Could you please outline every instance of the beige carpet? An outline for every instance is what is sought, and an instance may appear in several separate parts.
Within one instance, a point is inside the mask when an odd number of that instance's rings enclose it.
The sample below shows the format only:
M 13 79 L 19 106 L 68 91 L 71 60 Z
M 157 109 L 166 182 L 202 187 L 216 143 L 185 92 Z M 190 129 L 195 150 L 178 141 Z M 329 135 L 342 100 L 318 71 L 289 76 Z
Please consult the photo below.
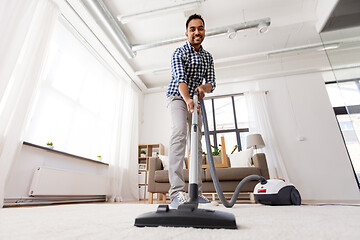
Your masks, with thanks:
M 220 240 L 227 239 L 277 239 L 327 239 L 360 239 L 360 206 L 306 206 L 282 206 L 276 207 L 253 204 L 239 204 L 230 209 L 219 206 L 209 208 L 233 213 L 236 217 L 238 230 L 227 230 L 223 229 L 217 230 L 186 228 L 167 228 L 163 227 L 151 228 L 138 228 L 133 226 L 135 217 L 142 213 L 156 210 L 157 205 L 135 204 L 76 204 L 72 205 L 63 205 L 40 207 L 0 208 L 0 240 L 17 239 L 99 239 L 147 239 L 151 240 L 170 239 L 179 239 L 183 240 L 192 239 L 216 239 Z

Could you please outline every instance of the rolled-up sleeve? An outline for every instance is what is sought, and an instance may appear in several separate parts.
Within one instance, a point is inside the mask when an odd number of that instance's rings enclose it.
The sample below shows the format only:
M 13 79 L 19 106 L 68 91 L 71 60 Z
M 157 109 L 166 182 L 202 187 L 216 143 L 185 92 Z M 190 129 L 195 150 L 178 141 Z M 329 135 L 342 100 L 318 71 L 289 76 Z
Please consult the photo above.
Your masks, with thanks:
M 187 81 L 185 72 L 184 65 L 182 61 L 182 56 L 183 56 L 182 52 L 178 49 L 177 49 L 172 56 L 171 65 L 173 80 L 174 81 L 178 84 L 183 82 L 187 84 Z
M 210 53 L 209 56 L 209 63 L 210 61 L 209 68 L 207 70 L 207 74 L 205 80 L 206 83 L 210 83 L 212 86 L 212 88 L 210 92 L 213 92 L 216 87 L 216 83 L 215 79 L 216 80 L 215 76 L 214 63 L 213 58 Z

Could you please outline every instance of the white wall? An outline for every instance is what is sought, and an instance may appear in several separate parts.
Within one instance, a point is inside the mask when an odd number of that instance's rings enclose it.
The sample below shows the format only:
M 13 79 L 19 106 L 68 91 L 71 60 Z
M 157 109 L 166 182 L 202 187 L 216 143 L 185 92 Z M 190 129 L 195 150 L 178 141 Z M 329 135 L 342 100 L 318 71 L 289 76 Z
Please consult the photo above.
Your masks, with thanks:
M 143 100 L 143 110 L 140 116 L 140 131 L 139 144 L 160 143 L 164 144 L 165 148 L 165 153 L 167 156 L 170 128 L 170 124 L 167 110 L 166 105 L 166 96 L 165 92 L 160 92 L 162 93 L 145 94 Z
M 29 192 L 33 176 L 36 168 L 40 166 L 59 169 L 89 173 L 101 175 L 107 177 L 108 166 L 104 164 L 81 159 L 74 157 L 68 156 L 37 148 L 31 146 L 23 145 L 23 146 L 13 166 L 8 179 L 5 190 L 5 198 L 24 198 L 29 197 Z
M 313 73 L 262 80 L 219 85 L 214 94 L 219 95 L 244 92 L 251 90 L 268 90 L 269 109 L 273 126 L 290 179 L 300 191 L 304 200 L 332 200 L 347 201 L 360 200 L 360 194 L 341 135 L 329 100 L 321 73 Z M 144 95 L 144 109 L 141 126 L 140 139 L 141 143 L 155 143 L 160 142 L 164 144 L 166 149 L 166 155 L 168 150 L 169 130 L 169 119 L 165 105 L 165 93 L 152 93 Z M 300 136 L 305 137 L 305 141 L 297 141 Z

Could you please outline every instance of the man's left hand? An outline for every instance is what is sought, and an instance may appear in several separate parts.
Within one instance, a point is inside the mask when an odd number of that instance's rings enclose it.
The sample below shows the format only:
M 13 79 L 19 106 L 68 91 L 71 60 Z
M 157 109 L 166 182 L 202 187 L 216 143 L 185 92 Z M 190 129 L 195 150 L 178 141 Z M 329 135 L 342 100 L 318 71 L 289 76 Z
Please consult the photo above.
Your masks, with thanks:
M 202 86 L 203 85 L 200 86 L 195 89 L 198 93 L 198 99 L 200 100 L 204 98 L 205 96 L 205 92 Z

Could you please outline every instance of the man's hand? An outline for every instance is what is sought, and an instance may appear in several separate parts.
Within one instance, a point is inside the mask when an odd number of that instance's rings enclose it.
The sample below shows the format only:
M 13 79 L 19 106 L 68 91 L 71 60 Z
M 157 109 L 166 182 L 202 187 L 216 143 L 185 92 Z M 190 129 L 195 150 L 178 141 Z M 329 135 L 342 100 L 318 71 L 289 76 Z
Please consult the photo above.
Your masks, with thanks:
M 186 102 L 185 100 L 187 107 L 187 108 L 190 114 L 192 114 L 194 110 L 194 103 L 193 99 L 191 99 L 189 98 Z M 198 113 L 200 112 L 200 108 L 198 103 L 197 107 L 197 111 Z
M 198 99 L 200 100 L 204 98 L 205 96 L 205 91 L 203 87 L 202 86 L 204 85 L 202 85 L 198 87 L 194 90 L 198 92 Z
M 195 89 L 198 93 L 198 99 L 200 100 L 204 98 L 205 97 L 205 93 L 207 93 L 211 91 L 212 89 L 212 85 L 209 83 L 205 83 L 207 84 L 201 85 Z
M 191 113 L 192 114 L 194 110 L 194 103 L 193 99 L 189 98 L 186 102 L 187 108 L 190 114 Z
M 180 83 L 179 86 L 179 91 L 185 102 L 187 106 L 187 108 L 190 114 L 192 114 L 194 110 L 194 104 L 193 99 L 190 98 L 187 84 L 183 83 Z M 205 83 L 207 84 L 201 85 L 195 89 L 198 93 L 198 99 L 200 100 L 204 98 L 205 97 L 205 93 L 210 92 L 212 88 L 212 85 L 209 83 Z M 199 112 L 199 105 L 196 106 L 198 106 L 197 108 L 198 114 Z
M 187 106 L 188 111 L 191 115 L 193 113 L 194 109 L 194 104 L 193 99 L 191 99 L 189 95 L 188 86 L 184 83 L 180 83 L 179 86 L 179 91 L 183 98 Z M 198 114 L 199 112 L 199 105 L 198 107 Z

